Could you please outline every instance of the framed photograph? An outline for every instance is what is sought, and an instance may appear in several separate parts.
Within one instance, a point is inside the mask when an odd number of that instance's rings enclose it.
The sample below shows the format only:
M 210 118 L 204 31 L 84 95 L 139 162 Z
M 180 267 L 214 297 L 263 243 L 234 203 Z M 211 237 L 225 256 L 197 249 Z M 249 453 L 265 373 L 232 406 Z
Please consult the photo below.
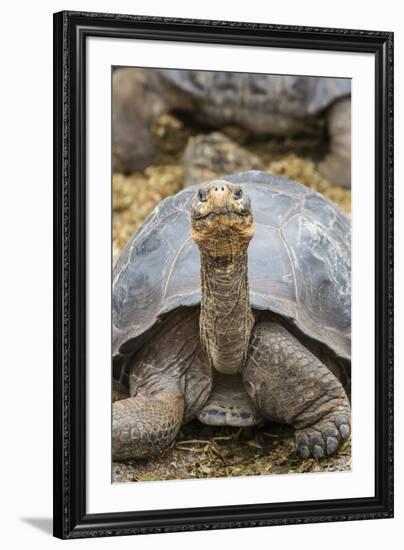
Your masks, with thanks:
M 386 32 L 71 12 L 54 14 L 54 535 L 63 539 L 393 517 L 393 33 Z

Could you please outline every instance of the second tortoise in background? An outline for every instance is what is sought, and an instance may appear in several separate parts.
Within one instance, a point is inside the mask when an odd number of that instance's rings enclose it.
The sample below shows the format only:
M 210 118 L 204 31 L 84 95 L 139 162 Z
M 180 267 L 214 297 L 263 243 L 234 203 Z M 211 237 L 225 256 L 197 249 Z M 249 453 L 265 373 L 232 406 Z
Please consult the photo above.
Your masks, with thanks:
M 151 127 L 160 114 L 176 111 L 183 111 L 204 126 L 219 129 L 229 125 L 239 126 L 258 136 L 286 136 L 302 134 L 321 134 L 328 142 L 328 152 L 318 163 L 318 170 L 335 185 L 350 187 L 351 143 L 351 84 L 349 79 L 240 73 L 183 70 L 119 68 L 113 72 L 113 122 L 112 137 L 114 170 L 127 173 L 145 168 L 153 161 L 157 149 Z

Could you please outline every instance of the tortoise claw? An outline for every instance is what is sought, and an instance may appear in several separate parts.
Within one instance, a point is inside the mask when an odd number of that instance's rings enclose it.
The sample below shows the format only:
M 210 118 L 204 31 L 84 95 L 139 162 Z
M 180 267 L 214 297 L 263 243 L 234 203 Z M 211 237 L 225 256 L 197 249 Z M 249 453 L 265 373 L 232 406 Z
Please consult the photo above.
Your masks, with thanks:
M 336 453 L 343 441 L 348 439 L 350 435 L 349 415 L 341 414 L 337 416 L 332 415 L 327 418 L 323 419 L 312 426 L 302 429 L 296 430 L 295 437 L 298 453 L 302 459 L 306 459 L 312 457 L 319 460 L 326 456 L 330 456 Z

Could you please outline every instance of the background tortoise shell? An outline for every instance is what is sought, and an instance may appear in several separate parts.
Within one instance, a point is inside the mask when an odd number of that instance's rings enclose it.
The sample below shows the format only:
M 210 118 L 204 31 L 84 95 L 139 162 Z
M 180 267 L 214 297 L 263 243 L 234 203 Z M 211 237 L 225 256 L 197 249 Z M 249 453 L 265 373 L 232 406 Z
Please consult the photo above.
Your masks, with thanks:
M 167 69 L 159 69 L 158 74 L 165 80 L 201 103 L 200 107 L 207 103 L 232 110 L 246 108 L 252 110 L 256 107 L 268 112 L 299 118 L 315 115 L 332 104 L 335 100 L 351 95 L 351 79 L 262 74 L 256 73 L 244 73 Z
M 298 331 L 322 344 L 338 357 L 350 361 L 351 345 L 351 221 L 331 201 L 297 183 L 262 172 L 250 171 L 221 178 L 242 185 L 251 198 L 256 231 L 248 250 L 248 263 L 251 306 L 257 310 L 268 310 L 285 318 Z M 190 207 L 198 186 L 194 186 L 162 201 L 129 241 L 119 257 L 113 271 L 113 356 L 134 351 L 151 335 L 161 321 L 177 308 L 184 306 L 197 306 L 200 302 L 200 272 L 199 251 L 192 239 L 190 227 Z

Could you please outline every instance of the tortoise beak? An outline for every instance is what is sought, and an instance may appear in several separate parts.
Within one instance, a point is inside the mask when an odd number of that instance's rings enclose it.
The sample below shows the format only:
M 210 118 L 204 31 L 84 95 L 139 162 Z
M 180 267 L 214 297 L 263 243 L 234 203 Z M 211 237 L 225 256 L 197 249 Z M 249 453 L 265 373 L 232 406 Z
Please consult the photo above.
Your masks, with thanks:
M 243 192 L 241 187 L 222 180 L 215 180 L 208 187 L 199 189 L 195 196 L 191 210 L 191 214 L 192 220 L 200 220 L 204 218 L 213 218 L 212 214 L 219 215 L 232 213 L 241 216 L 246 216 L 251 215 L 251 205 L 250 200 L 247 194 Z

